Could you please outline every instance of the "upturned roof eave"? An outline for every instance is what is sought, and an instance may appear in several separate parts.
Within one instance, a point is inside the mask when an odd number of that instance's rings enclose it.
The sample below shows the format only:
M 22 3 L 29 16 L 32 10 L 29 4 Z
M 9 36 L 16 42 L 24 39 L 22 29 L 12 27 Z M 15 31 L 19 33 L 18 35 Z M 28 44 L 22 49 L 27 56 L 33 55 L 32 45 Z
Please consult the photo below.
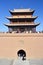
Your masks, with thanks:
M 33 26 L 35 27 L 41 24 L 39 23 L 35 24 L 3 24 L 8 27 L 17 26 Z
M 36 17 L 22 17 L 24 18 L 20 17 L 5 17 L 9 20 L 18 19 L 35 19 L 39 16 L 34 16 Z
M 35 10 L 25 11 L 17 11 L 9 10 L 9 11 L 11 14 L 16 13 L 34 13 Z

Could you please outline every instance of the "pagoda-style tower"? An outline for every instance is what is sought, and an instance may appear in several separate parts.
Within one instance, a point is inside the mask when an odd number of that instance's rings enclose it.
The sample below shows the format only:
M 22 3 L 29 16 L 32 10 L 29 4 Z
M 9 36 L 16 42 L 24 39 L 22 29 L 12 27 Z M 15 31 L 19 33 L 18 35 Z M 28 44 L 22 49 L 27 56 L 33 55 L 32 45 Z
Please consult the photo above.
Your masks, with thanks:
M 35 25 L 34 20 L 38 17 L 36 16 L 32 16 L 34 12 L 34 10 L 28 9 L 15 9 L 12 11 L 13 10 L 8 11 L 10 12 L 12 16 L 11 17 L 7 17 L 8 20 L 10 20 L 10 24 L 4 24 L 9 28 L 9 32 L 20 33 L 27 33 L 31 32 L 35 33 L 36 31 L 36 26 L 40 25 L 38 24 L 40 23 L 36 24 Z

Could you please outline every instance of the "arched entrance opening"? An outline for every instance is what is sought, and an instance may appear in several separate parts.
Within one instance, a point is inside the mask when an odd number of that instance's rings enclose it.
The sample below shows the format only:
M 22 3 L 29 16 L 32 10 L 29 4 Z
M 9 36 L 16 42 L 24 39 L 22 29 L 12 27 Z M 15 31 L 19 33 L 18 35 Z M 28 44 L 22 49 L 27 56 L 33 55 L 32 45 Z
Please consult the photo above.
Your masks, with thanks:
M 18 57 L 22 57 L 22 60 L 25 60 L 26 58 L 26 52 L 25 51 L 21 49 L 21 51 L 20 49 L 17 53 Z

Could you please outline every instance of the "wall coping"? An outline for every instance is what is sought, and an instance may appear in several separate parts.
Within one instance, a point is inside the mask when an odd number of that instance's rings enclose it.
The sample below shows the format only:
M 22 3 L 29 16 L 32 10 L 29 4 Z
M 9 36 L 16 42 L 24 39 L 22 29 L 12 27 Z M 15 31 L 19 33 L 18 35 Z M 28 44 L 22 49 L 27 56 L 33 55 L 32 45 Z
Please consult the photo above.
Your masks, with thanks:
M 0 33 L 0 37 L 43 37 L 43 33 Z

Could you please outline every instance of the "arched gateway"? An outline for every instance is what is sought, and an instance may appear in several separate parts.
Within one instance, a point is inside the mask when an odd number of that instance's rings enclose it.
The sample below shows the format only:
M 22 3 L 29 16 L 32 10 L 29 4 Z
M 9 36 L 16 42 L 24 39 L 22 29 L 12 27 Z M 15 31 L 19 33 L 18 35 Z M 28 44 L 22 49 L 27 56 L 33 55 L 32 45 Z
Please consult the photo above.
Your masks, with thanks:
M 17 53 L 18 57 L 22 57 L 22 60 L 25 60 L 26 54 L 26 52 L 25 51 L 21 49 L 21 51 L 20 49 Z

